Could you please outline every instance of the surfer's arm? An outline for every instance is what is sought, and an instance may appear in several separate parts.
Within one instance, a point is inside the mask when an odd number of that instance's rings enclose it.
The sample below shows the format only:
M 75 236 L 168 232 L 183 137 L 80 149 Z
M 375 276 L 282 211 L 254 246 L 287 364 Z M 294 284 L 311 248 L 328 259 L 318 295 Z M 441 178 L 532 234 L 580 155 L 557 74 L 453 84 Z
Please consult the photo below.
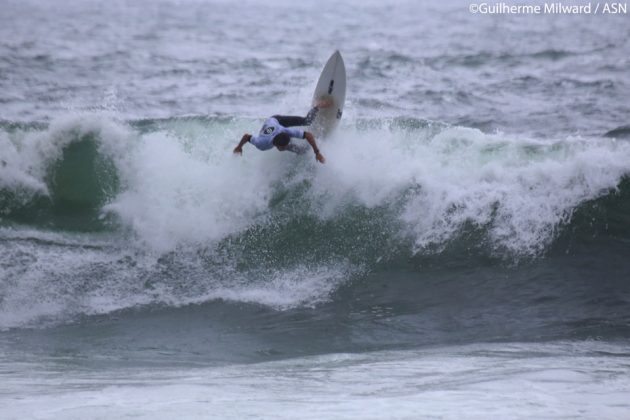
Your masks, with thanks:
M 249 142 L 252 136 L 249 134 L 244 134 L 242 138 L 239 143 L 233 151 L 233 153 L 238 154 L 242 154 L 242 147 L 248 142 Z
M 304 137 L 311 146 L 312 147 L 316 157 L 317 158 L 315 159 L 321 163 L 325 163 L 325 159 L 324 157 L 320 152 L 318 148 L 314 137 L 312 133 L 305 131 L 304 133 Z

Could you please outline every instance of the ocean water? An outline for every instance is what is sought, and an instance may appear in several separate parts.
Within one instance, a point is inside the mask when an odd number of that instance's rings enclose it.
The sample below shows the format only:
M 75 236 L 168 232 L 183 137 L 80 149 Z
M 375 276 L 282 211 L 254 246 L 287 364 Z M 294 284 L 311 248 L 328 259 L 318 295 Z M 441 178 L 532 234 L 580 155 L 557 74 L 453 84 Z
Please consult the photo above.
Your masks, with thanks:
M 207 0 L 71 1 L 2 0 L 0 6 L 0 415 L 1 419 L 170 418 L 561 418 L 623 419 L 630 417 L 630 38 L 630 15 L 471 15 L 466 2 L 366 1 L 213 1 Z M 305 114 L 320 69 L 334 49 L 342 51 L 348 74 L 347 103 L 339 130 L 319 143 L 327 164 L 318 165 L 310 155 L 258 151 L 247 144 L 240 159 L 231 152 L 244 132 L 257 132 L 263 120 L 271 114 Z

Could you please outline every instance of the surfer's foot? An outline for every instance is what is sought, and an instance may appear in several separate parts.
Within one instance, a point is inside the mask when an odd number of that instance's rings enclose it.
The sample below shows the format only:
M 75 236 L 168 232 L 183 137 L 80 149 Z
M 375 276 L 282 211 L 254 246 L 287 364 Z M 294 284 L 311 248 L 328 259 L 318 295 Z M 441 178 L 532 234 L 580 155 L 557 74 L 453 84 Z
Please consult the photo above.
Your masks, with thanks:
M 328 108 L 332 106 L 333 105 L 333 101 L 330 99 L 321 99 L 317 101 L 316 106 L 318 108 Z

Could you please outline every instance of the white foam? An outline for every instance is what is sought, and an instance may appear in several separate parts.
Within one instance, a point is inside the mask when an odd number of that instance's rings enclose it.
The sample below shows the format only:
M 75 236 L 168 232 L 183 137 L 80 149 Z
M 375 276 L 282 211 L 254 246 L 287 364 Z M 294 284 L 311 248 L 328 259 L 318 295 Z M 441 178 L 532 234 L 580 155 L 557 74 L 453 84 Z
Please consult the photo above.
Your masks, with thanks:
M 0 189 L 8 190 L 16 192 L 23 191 L 26 195 L 22 201 L 26 201 L 35 193 L 47 193 L 47 188 L 44 182 L 36 176 L 30 173 L 29 167 L 33 163 L 28 161 L 28 157 L 23 154 L 18 146 L 9 136 L 6 132 L 0 132 L 0 150 L 3 152 L 0 156 Z
M 130 158 L 128 166 L 119 168 L 127 188 L 104 210 L 114 212 L 137 233 L 145 245 L 159 251 L 172 249 L 181 244 L 201 244 L 221 239 L 251 224 L 261 212 L 265 211 L 271 192 L 271 185 L 277 178 L 280 172 L 269 167 L 261 167 L 262 162 L 251 155 L 252 151 L 248 150 L 243 160 L 234 157 L 226 150 L 210 156 L 210 161 L 201 160 L 186 150 L 179 140 L 165 131 L 143 136 Z
M 556 141 L 541 141 L 500 134 L 488 135 L 476 130 L 455 127 L 443 130 L 435 136 L 427 138 L 426 131 L 412 131 L 379 129 L 362 131 L 346 129 L 322 148 L 328 159 L 327 165 L 316 172 L 313 189 L 314 196 L 323 201 L 327 217 L 333 217 L 349 199 L 366 207 L 385 206 L 403 197 L 405 202 L 404 211 L 392 215 L 405 223 L 414 238 L 418 252 L 428 252 L 431 246 L 439 246 L 451 239 L 468 223 L 487 229 L 493 246 L 518 254 L 535 255 L 544 250 L 554 238 L 557 229 L 570 220 L 572 213 L 580 204 L 611 192 L 630 169 L 630 145 L 607 139 L 584 139 L 572 138 Z
M 1 228 L 0 237 L 13 239 L 3 244 L 0 256 L 0 329 L 19 327 L 39 327 L 73 320 L 78 315 L 93 315 L 110 313 L 118 310 L 153 304 L 176 307 L 218 300 L 259 304 L 279 310 L 285 310 L 301 306 L 311 307 L 329 299 L 331 293 L 358 269 L 348 263 L 331 261 L 314 267 L 303 265 L 280 269 L 253 268 L 249 270 L 236 270 L 231 261 L 222 261 L 220 256 L 199 255 L 184 250 L 172 255 L 174 267 L 186 267 L 181 271 L 161 263 L 158 255 L 120 248 L 119 238 L 95 234 L 76 238 L 72 235 L 15 228 Z M 208 268 L 208 260 L 217 261 Z M 170 275 L 161 273 L 166 268 Z
M 231 301 L 256 303 L 272 307 L 281 310 L 291 309 L 300 306 L 312 307 L 329 299 L 329 295 L 354 271 L 351 266 L 338 263 L 339 264 L 325 264 L 321 267 L 312 267 L 300 266 L 285 270 L 276 270 L 258 275 L 251 273 L 247 277 L 254 277 L 258 281 L 241 284 L 234 280 L 243 275 L 232 277 L 227 285 L 213 290 L 211 294 L 201 297 L 204 301 L 218 298 Z

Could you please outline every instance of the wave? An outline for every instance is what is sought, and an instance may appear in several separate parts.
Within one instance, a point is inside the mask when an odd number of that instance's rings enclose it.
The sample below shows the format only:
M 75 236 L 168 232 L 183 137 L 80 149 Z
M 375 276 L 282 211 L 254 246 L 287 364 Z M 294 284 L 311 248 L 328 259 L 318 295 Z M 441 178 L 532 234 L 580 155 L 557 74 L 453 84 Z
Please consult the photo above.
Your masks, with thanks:
M 478 130 L 409 118 L 346 121 L 333 138 L 322 141 L 321 148 L 328 160 L 321 166 L 310 157 L 276 152 L 261 153 L 247 146 L 241 159 L 230 152 L 244 132 L 255 130 L 261 121 L 249 119 L 190 117 L 124 122 L 102 115 L 78 115 L 56 121 L 45 127 L 14 127 L 0 132 L 3 165 L 0 169 L 0 243 L 2 247 L 0 327 L 20 326 L 83 314 L 96 314 L 143 305 L 182 305 L 218 299 L 251 302 L 282 309 L 326 302 L 334 292 L 373 271 L 401 268 L 430 258 L 457 261 L 472 256 L 512 261 L 542 256 L 558 247 L 597 235 L 628 238 L 630 144 L 607 138 L 541 140 L 501 134 L 485 134 Z
M 230 151 L 242 133 L 256 128 L 256 121 L 221 118 L 191 117 L 121 122 L 99 116 L 82 115 L 55 122 L 46 128 L 5 129 L 0 138 L 4 151 L 0 189 L 3 220 L 63 230 L 131 229 L 144 246 L 167 251 L 183 244 L 208 244 L 269 226 L 311 223 L 313 229 L 349 227 L 358 232 L 375 225 L 374 231 L 386 231 L 411 241 L 415 252 L 438 250 L 468 228 L 484 231 L 483 240 L 496 249 L 533 255 L 544 251 L 580 207 L 606 196 L 628 195 L 623 179 L 629 168 L 630 145 L 612 140 L 571 138 L 549 141 L 514 137 L 408 118 L 361 120 L 343 126 L 336 136 L 323 144 L 330 162 L 320 167 L 310 158 L 278 153 L 262 153 L 246 148 L 243 159 L 232 157 Z M 66 220 L 82 215 L 80 221 L 68 226 Z

